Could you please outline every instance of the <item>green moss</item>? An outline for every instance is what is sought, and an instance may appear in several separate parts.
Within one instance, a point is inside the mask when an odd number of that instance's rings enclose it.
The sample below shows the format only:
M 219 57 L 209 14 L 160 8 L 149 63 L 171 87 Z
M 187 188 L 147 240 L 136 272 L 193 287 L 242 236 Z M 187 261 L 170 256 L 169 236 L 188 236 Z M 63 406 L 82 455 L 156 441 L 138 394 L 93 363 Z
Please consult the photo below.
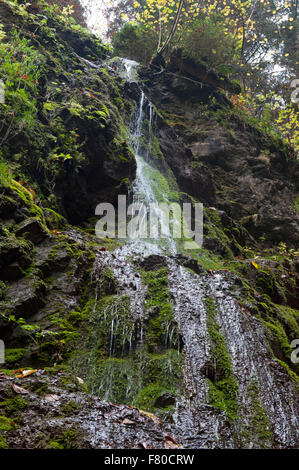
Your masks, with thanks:
M 155 348 L 155 346 L 164 346 L 177 347 L 178 341 L 178 331 L 176 323 L 174 320 L 173 308 L 170 300 L 170 296 L 168 288 L 168 273 L 167 268 L 162 268 L 156 271 L 141 271 L 141 276 L 144 283 L 147 287 L 146 300 L 146 310 L 150 311 L 149 325 L 147 335 L 147 343 L 150 348 Z M 167 338 L 165 338 L 166 331 L 173 328 L 172 345 L 167 345 Z
M 8 447 L 5 437 L 0 434 L 0 449 L 7 449 Z
M 154 410 L 155 406 L 155 401 L 156 401 L 158 397 L 167 392 L 169 392 L 169 390 L 164 388 L 162 384 L 156 383 L 151 383 L 142 389 L 138 395 L 133 402 L 134 406 L 147 411 L 151 411 Z
M 160 171 L 148 165 L 146 165 L 144 169 L 144 175 L 151 183 L 152 189 L 154 193 L 158 203 L 166 202 L 170 200 L 169 196 L 172 190 L 177 190 L 176 184 L 174 187 L 170 187 L 170 182 L 168 177 L 163 176 Z
M 46 448 L 55 449 L 69 449 L 67 450 L 79 448 L 80 433 L 78 429 L 74 427 L 64 430 L 59 430 L 58 432 L 58 436 L 54 439 L 50 440 L 48 445 L 46 445 Z
M 13 429 L 14 427 L 11 422 L 11 420 L 4 416 L 0 416 L 0 431 L 9 431 Z
M 287 329 L 292 337 L 292 339 L 295 339 L 299 337 L 299 310 L 294 309 L 288 306 L 275 304 L 275 308 L 278 310 L 280 318 L 284 323 Z
M 26 353 L 26 349 L 20 348 L 16 349 L 6 349 L 5 352 L 5 364 L 9 367 L 14 367 L 19 366 L 22 360 Z
M 15 375 L 14 370 L 6 369 L 0 369 L 0 373 L 1 373 L 8 376 L 13 377 Z
M 278 359 L 277 359 L 280 364 L 285 368 L 289 375 L 296 387 L 299 393 L 299 376 L 292 370 L 290 368 L 286 363 Z
M 139 391 L 135 396 L 132 403 L 137 407 L 154 413 L 160 416 L 165 410 L 157 407 L 155 403 L 160 396 L 167 393 L 177 397 L 180 393 L 182 374 L 182 358 L 180 353 L 172 349 L 168 349 L 164 354 L 150 354 L 144 353 L 142 360 L 142 386 Z M 167 414 L 169 414 L 174 411 L 173 407 L 169 407 Z
M 171 318 L 173 317 L 172 310 L 159 303 L 163 294 L 157 295 L 156 288 L 157 276 L 162 278 L 162 284 L 168 299 L 167 272 L 163 271 L 154 273 L 147 273 L 147 279 L 151 293 L 148 297 L 150 305 L 160 305 L 162 318 L 158 323 L 150 323 L 144 334 L 143 347 L 137 344 L 136 324 L 131 315 L 130 306 L 130 300 L 128 296 L 107 296 L 99 300 L 93 307 L 93 314 L 88 325 L 82 324 L 84 331 L 81 336 L 83 340 L 79 354 L 75 352 L 70 365 L 85 381 L 90 391 L 113 402 L 129 404 L 136 403 L 140 405 L 141 401 L 148 410 L 152 409 L 153 403 L 146 400 L 147 392 L 142 390 L 154 383 L 157 390 L 174 393 L 174 388 L 177 392 L 180 386 L 181 366 L 181 355 L 176 349 L 167 349 L 165 339 L 165 331 L 160 323 L 171 313 Z M 151 354 L 147 350 L 155 350 L 157 347 L 161 354 Z M 156 294 L 154 300 L 152 294 Z
M 16 428 L 16 424 L 10 419 L 5 416 L 0 415 L 0 449 L 4 449 L 8 448 L 8 446 L 6 440 L 6 439 L 2 433 L 4 432 L 4 433 L 12 430 Z
M 23 412 L 26 408 L 28 404 L 28 402 L 22 398 L 18 396 L 13 396 L 13 391 L 10 396 L 0 402 L 0 407 L 1 411 L 5 413 L 6 415 L 11 416 L 17 415 L 19 412 Z
M 55 440 L 51 440 L 47 446 L 47 448 L 52 449 L 64 449 L 65 447 L 64 448 L 64 443 L 60 441 Z
M 268 415 L 259 398 L 259 386 L 257 380 L 253 379 L 249 385 L 248 390 L 248 399 L 250 407 L 250 412 L 247 423 L 243 428 L 240 433 L 241 440 L 243 447 L 247 447 L 249 443 L 255 448 L 271 448 L 272 440 L 272 434 L 270 421 Z
M 107 295 L 113 294 L 116 293 L 118 287 L 118 283 L 111 269 L 107 268 L 105 271 L 103 278 L 101 281 L 101 291 Z
M 290 346 L 289 340 L 281 324 L 277 320 L 273 320 L 273 323 L 267 322 L 263 322 L 266 327 L 271 334 L 271 339 L 272 349 L 276 350 L 278 345 L 274 343 L 277 342 L 283 353 L 286 357 L 290 356 L 293 350 Z
M 294 317 L 288 320 L 294 328 L 294 330 L 291 334 L 292 339 L 289 338 L 286 332 L 285 328 L 280 320 L 276 319 L 270 317 L 270 321 L 266 321 L 262 319 L 263 325 L 267 328 L 268 332 L 268 339 L 272 350 L 275 357 L 285 363 L 287 363 L 289 368 L 292 369 L 295 374 L 299 375 L 299 368 L 298 364 L 292 364 L 291 357 L 293 350 L 290 345 L 292 340 L 297 338 L 298 325 L 293 323 Z
M 122 354 L 122 351 L 126 351 L 130 348 L 130 344 L 132 340 L 135 327 L 134 321 L 131 315 L 130 297 L 126 295 L 122 296 L 107 296 L 100 300 L 96 306 L 95 311 L 95 315 L 93 319 L 93 323 L 97 332 L 97 349 L 108 356 L 112 353 L 117 355 Z
M 240 229 L 236 227 L 227 228 L 223 226 L 221 219 L 219 215 L 218 211 L 204 207 L 203 211 L 203 246 L 199 247 L 195 245 L 193 249 L 185 250 L 185 239 L 177 240 L 178 251 L 198 260 L 201 266 L 205 269 L 219 270 L 226 269 L 235 270 L 234 262 L 234 253 L 242 254 L 243 250 L 239 243 L 237 241 Z M 186 202 L 186 198 L 184 195 L 182 202 Z M 193 203 L 197 201 L 192 201 Z
M 73 414 L 74 412 L 80 408 L 81 408 L 81 405 L 71 400 L 71 401 L 65 404 L 61 407 L 61 411 L 66 414 L 69 415 Z
M 286 303 L 287 299 L 286 297 L 286 293 L 284 289 L 277 281 L 277 279 L 274 273 L 266 270 L 259 269 L 257 274 L 255 283 L 256 283 L 257 288 L 261 288 L 264 294 L 268 295 L 272 299 L 278 298 L 281 303 Z
M 201 249 L 192 250 L 188 250 L 186 251 L 183 249 L 180 250 L 181 252 L 186 254 L 194 259 L 198 260 L 199 265 L 204 269 L 211 270 L 222 270 L 226 268 L 227 268 L 227 263 L 222 259 L 218 256 L 203 248 L 199 248 Z
M 56 376 L 58 372 L 59 372 L 64 369 L 64 364 L 57 364 L 53 366 L 47 366 L 44 368 L 45 372 L 49 375 Z
M 211 349 L 210 353 L 211 359 L 211 364 L 215 364 L 215 377 L 214 382 L 207 378 L 210 387 L 209 398 L 210 404 L 225 411 L 231 419 L 236 419 L 238 415 L 238 384 L 233 372 L 230 355 L 226 343 L 216 319 L 216 308 L 212 298 L 207 297 L 205 302 L 207 315 L 207 327 L 211 344 Z
M 27 189 L 15 180 L 12 180 L 11 185 L 10 183 L 11 188 L 15 191 L 25 204 L 25 205 L 29 207 L 30 213 L 40 221 L 46 229 L 46 223 L 44 215 L 42 209 L 35 204 L 34 201 L 33 193 Z
M 66 321 L 71 325 L 74 327 L 78 327 L 81 323 L 86 317 L 90 311 L 90 309 L 88 305 L 85 305 L 84 309 L 82 310 L 78 310 L 69 312 L 66 317 Z M 92 302 L 92 301 L 93 300 L 89 301 Z
M 47 383 L 43 382 L 35 382 L 30 386 L 30 390 L 37 395 L 42 396 L 44 396 L 49 393 L 49 387 Z
M 175 396 L 179 394 L 181 379 L 181 373 L 182 361 L 181 354 L 177 351 L 169 349 L 163 354 L 149 354 L 145 346 L 141 349 L 133 351 L 128 356 L 103 358 L 95 350 L 91 351 L 86 351 L 86 357 L 81 356 L 82 364 L 81 376 L 83 375 L 90 391 L 97 394 L 110 401 L 117 403 L 132 404 L 140 408 L 159 414 L 160 409 L 154 406 L 157 398 L 164 393 L 170 393 Z M 83 370 L 84 366 L 89 361 L 89 366 L 88 372 Z
M 5 297 L 5 296 L 7 289 L 7 285 L 2 281 L 0 281 L 0 301 L 4 299 Z M 1 251 L 1 246 L 0 248 L 0 253 Z
M 65 226 L 66 222 L 65 218 L 53 210 L 49 208 L 44 209 L 44 210 L 46 221 L 48 225 L 51 229 L 63 228 Z
M 286 364 L 293 373 L 299 375 L 299 366 L 291 361 L 291 357 L 293 350 L 290 345 L 293 340 L 299 338 L 299 328 L 298 323 L 299 315 L 299 311 L 285 305 L 280 305 L 272 302 L 270 298 L 264 294 L 263 296 L 259 295 L 256 290 L 243 279 L 243 286 L 240 298 L 242 304 L 263 323 L 266 329 L 266 337 L 274 356 L 279 360 Z M 256 285 L 252 282 L 252 286 Z
M 93 370 L 92 387 L 92 391 L 96 390 L 99 395 L 108 400 L 117 403 L 122 403 L 129 404 L 134 396 L 138 391 L 142 380 L 140 367 L 138 365 L 138 359 L 133 356 L 131 357 L 118 358 L 114 357 L 106 359 L 101 359 L 97 361 Z

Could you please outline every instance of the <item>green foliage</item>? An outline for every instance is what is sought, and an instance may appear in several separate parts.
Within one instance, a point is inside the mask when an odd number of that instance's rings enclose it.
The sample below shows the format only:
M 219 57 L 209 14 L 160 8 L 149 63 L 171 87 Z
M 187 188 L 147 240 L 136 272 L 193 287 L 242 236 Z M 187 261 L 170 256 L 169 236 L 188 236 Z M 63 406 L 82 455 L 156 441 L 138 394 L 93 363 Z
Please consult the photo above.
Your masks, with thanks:
M 59 333 L 52 331 L 48 331 L 43 330 L 40 326 L 35 324 L 33 325 L 29 323 L 23 318 L 16 318 L 16 316 L 12 314 L 8 315 L 8 319 L 4 316 L 3 315 L 4 319 L 5 319 L 19 327 L 27 333 L 31 340 L 32 341 L 36 344 L 40 344 L 45 336 L 49 335 L 50 336 L 55 336 Z
M 271 135 L 274 139 L 279 140 L 283 139 L 283 143 L 292 145 L 296 152 L 299 152 L 299 126 L 298 113 L 295 106 L 289 102 L 290 98 L 278 94 L 273 91 L 266 92 L 257 94 L 254 89 L 248 91 L 240 96 L 234 96 L 231 98 L 235 107 L 241 114 L 243 118 L 266 134 Z
M 193 59 L 193 60 L 202 62 L 210 68 L 225 75 L 231 75 L 236 67 L 236 62 L 234 38 L 231 34 L 225 34 L 225 28 L 216 15 L 212 15 L 207 18 L 202 15 L 197 18 L 189 25 L 187 30 L 182 37 L 179 45 L 182 50 L 184 55 Z
M 6 449 L 8 446 L 5 438 L 3 437 L 5 436 L 0 435 L 0 449 Z
M 114 55 L 128 58 L 139 62 L 146 65 L 149 63 L 155 50 L 156 42 L 156 36 L 154 32 L 147 29 L 144 26 L 127 23 L 123 27 L 120 32 L 115 34 L 113 37 L 112 43 Z
M 76 30 L 85 30 L 84 9 L 79 0 L 47 0 L 49 1 L 40 0 L 39 3 L 40 8 L 45 12 L 57 18 L 57 20 L 66 25 Z
M 176 48 L 181 49 L 184 56 L 193 60 L 241 85 L 246 92 L 245 99 L 234 99 L 233 102 L 251 124 L 278 140 L 283 138 L 286 144 L 291 144 L 298 152 L 299 132 L 298 113 L 295 105 L 291 101 L 290 83 L 296 76 L 296 70 L 299 62 L 298 52 L 295 47 L 297 30 L 296 23 L 298 6 L 296 2 L 278 2 L 274 5 L 270 0 L 259 2 L 236 0 L 229 2 L 222 0 L 205 0 L 199 3 L 189 0 L 184 2 L 184 8 L 180 18 L 177 30 L 165 55 L 166 62 Z M 165 41 L 172 27 L 178 4 L 173 1 L 157 0 L 136 1 L 133 6 L 129 0 L 122 0 L 120 4 L 109 9 L 110 14 L 114 11 L 122 20 L 110 22 L 114 48 L 116 53 L 147 64 L 157 48 Z M 273 74 L 274 64 L 281 64 L 281 72 Z
M 270 317 L 268 321 L 263 321 L 268 331 L 268 337 L 274 356 L 288 365 L 295 373 L 299 374 L 299 369 L 298 365 L 291 362 L 291 357 L 293 350 L 290 345 L 291 341 L 297 338 L 299 332 L 298 323 L 298 312 L 287 307 L 280 307 L 281 318 L 275 320 Z M 286 331 L 290 331 L 291 333 L 288 338 Z
M 39 85 L 38 81 L 41 75 L 44 63 L 44 59 L 25 37 L 22 38 L 19 32 L 13 30 L 7 42 L 0 42 L 0 78 L 5 82 L 5 104 L 1 104 L 0 111 L 2 118 L 2 123 L 0 127 L 0 143 L 3 144 L 13 137 L 23 131 L 26 132 L 32 130 L 36 124 L 37 104 L 36 100 L 39 90 Z
M 11 181 L 13 176 L 11 172 L 11 170 L 7 164 L 1 156 L 0 154 L 0 182 L 7 182 Z
M 6 34 L 4 30 L 3 29 L 3 24 L 0 23 L 0 41 L 2 41 L 6 36 Z

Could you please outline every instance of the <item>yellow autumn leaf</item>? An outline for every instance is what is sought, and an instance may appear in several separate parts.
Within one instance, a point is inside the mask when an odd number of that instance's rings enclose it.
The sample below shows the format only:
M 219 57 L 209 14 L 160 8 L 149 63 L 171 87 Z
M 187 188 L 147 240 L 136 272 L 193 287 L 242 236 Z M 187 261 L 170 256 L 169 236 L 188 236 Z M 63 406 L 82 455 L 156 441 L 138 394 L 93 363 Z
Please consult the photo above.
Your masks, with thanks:
M 14 376 L 17 378 L 23 378 L 32 374 L 36 373 L 38 371 L 36 370 L 24 370 L 23 369 L 22 374 Z

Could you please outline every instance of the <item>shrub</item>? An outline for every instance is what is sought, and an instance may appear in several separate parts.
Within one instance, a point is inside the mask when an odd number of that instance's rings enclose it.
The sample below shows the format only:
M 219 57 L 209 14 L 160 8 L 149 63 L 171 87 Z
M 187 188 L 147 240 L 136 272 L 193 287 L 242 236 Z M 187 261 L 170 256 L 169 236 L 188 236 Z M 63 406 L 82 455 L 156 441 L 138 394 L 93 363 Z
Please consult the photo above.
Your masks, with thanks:
M 145 65 L 149 63 L 155 51 L 157 38 L 155 33 L 140 25 L 134 25 L 129 23 L 124 25 L 120 31 L 114 34 L 112 41 L 112 45 L 114 50 L 114 55 L 125 57 L 129 59 L 135 60 Z

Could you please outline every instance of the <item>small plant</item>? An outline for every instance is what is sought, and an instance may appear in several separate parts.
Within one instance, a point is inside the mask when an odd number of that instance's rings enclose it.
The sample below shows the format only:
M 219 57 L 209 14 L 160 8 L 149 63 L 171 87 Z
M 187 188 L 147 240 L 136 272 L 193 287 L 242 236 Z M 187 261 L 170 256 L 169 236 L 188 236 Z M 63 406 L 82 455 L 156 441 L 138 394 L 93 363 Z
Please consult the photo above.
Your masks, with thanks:
M 27 323 L 24 318 L 16 318 L 15 315 L 9 315 L 8 320 L 9 321 L 14 323 L 24 330 L 28 333 L 30 338 L 35 344 L 39 344 L 43 338 L 48 335 L 53 336 L 55 336 L 59 333 L 55 332 L 46 330 L 42 330 L 40 326 Z
M 7 165 L 5 161 L 1 158 L 1 154 L 0 156 L 0 183 L 1 181 L 5 182 L 10 181 L 13 177 L 13 176 L 10 169 Z

